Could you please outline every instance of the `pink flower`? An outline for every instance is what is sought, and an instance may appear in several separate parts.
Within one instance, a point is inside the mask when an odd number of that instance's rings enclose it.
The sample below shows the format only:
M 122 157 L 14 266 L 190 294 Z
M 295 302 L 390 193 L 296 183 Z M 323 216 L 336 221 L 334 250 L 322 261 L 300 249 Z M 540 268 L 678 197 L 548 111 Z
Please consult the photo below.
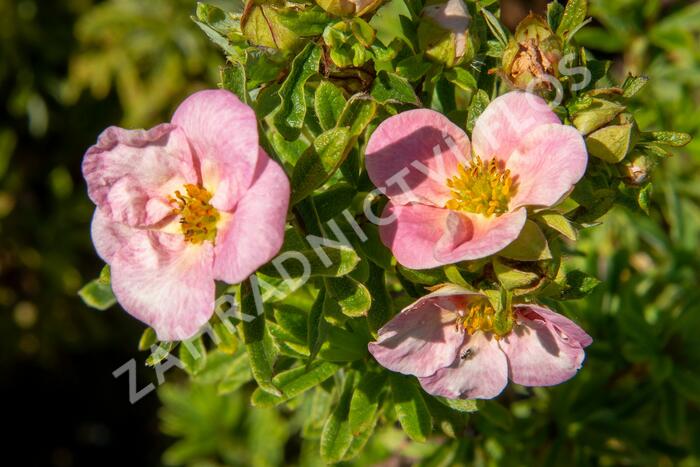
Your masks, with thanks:
M 512 311 L 515 324 L 509 333 L 499 336 L 493 332 L 494 311 L 485 297 L 454 285 L 447 285 L 410 305 L 379 330 L 378 340 L 369 344 L 369 351 L 381 365 L 393 371 L 417 376 L 421 385 L 430 394 L 451 398 L 488 399 L 497 396 L 505 387 L 509 379 L 515 383 L 527 386 L 547 386 L 559 384 L 573 377 L 580 368 L 585 356 L 583 348 L 591 344 L 592 340 L 579 326 L 563 316 L 543 307 L 531 304 L 514 305 Z
M 390 248 L 399 263 L 409 268 L 422 269 L 485 257 L 500 251 L 518 237 L 526 220 L 526 207 L 548 207 L 556 204 L 567 195 L 584 173 L 587 165 L 587 152 L 582 136 L 571 126 L 563 125 L 542 99 L 532 94 L 510 92 L 494 100 L 475 122 L 472 145 L 464 131 L 439 113 L 428 109 L 411 110 L 392 117 L 380 124 L 370 138 L 366 150 L 366 166 L 370 178 L 390 199 L 384 211 L 385 225 L 379 226 L 382 242 Z
M 170 123 L 161 124 L 149 130 L 127 130 L 116 127 L 107 128 L 84 156 L 83 173 L 88 185 L 88 195 L 97 206 L 92 223 L 92 239 L 98 254 L 111 266 L 112 286 L 115 296 L 127 312 L 153 327 L 161 340 L 179 340 L 192 337 L 213 314 L 215 301 L 215 279 L 234 284 L 242 281 L 277 253 L 282 244 L 290 191 L 288 179 L 280 166 L 269 158 L 259 145 L 256 117 L 252 109 L 226 90 L 208 90 L 193 94 L 178 107 Z

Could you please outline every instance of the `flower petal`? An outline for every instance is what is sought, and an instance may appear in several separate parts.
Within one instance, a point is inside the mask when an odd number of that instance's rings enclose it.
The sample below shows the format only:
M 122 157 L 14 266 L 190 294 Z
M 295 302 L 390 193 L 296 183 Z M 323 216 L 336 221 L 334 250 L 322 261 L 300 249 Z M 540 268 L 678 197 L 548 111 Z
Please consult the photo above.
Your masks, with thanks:
M 571 320 L 563 315 L 544 307 L 533 304 L 515 306 L 519 312 L 531 319 L 535 319 L 540 318 L 553 327 L 562 339 L 564 341 L 574 346 L 578 346 L 584 348 L 588 346 L 592 343 L 592 338 L 584 330 Z
M 215 301 L 215 286 L 212 272 L 213 256 L 213 246 L 208 242 L 198 245 L 186 244 L 182 236 L 154 231 L 139 231 L 112 257 L 111 268 L 112 288 L 118 301 L 128 313 L 154 328 L 160 341 L 181 340 L 194 336 L 213 314 Z
M 482 399 L 491 399 L 501 393 L 507 384 L 508 380 L 508 366 L 506 357 L 496 341 L 492 336 L 488 336 L 479 331 L 470 336 L 466 335 L 464 344 L 461 348 L 458 356 L 451 366 L 439 370 L 432 376 L 419 378 L 419 382 L 428 393 L 449 398 Z
M 184 130 L 201 164 L 201 171 L 204 187 L 213 194 L 212 205 L 218 209 L 226 211 L 231 210 L 237 201 L 253 183 L 257 169 L 259 152 L 257 121 L 254 111 L 230 92 L 225 90 L 205 90 L 193 94 L 180 104 L 171 121 Z
M 121 248 L 125 246 L 133 235 L 137 233 L 135 229 L 124 224 L 112 221 L 104 212 L 97 208 L 94 213 L 91 226 L 91 237 L 96 250 L 98 254 L 106 263 L 110 263 L 113 257 Z
M 562 338 L 555 330 L 544 321 L 539 319 L 531 320 L 519 313 L 516 324 L 510 334 L 501 339 L 499 343 L 506 355 L 510 366 L 510 379 L 515 383 L 527 386 L 547 386 L 559 384 L 573 377 L 580 368 L 585 356 L 583 349 L 577 345 L 573 346 Z
M 385 190 L 386 195 L 398 204 L 417 202 L 442 207 L 450 197 L 450 191 L 445 181 L 454 174 L 459 163 L 464 163 L 469 159 L 470 151 L 469 139 L 463 130 L 439 113 L 428 109 L 418 109 L 400 113 L 382 122 L 370 137 L 366 150 L 365 161 L 369 177 L 376 186 Z
M 533 94 L 517 91 L 513 91 L 494 99 L 477 119 L 472 134 L 473 152 L 483 160 L 488 160 L 494 157 L 506 162 L 519 145 L 519 141 L 540 125 L 552 123 L 561 124 L 560 120 L 543 99 Z
M 382 215 L 383 220 L 395 215 L 395 221 L 380 226 L 380 237 L 385 245 L 390 248 L 399 263 L 406 267 L 414 269 L 423 269 L 435 267 L 445 264 L 434 257 L 434 247 L 444 234 L 447 217 L 451 211 L 445 209 L 419 204 L 399 205 L 392 198 L 386 206 Z
M 83 159 L 82 168 L 88 187 L 88 193 L 92 201 L 111 219 L 131 226 L 149 226 L 157 223 L 170 214 L 173 209 L 167 198 L 185 183 L 197 183 L 198 178 L 193 163 L 192 156 L 187 139 L 183 132 L 173 125 L 161 124 L 149 130 L 127 130 L 116 127 L 109 127 L 99 136 L 96 145 L 89 148 Z
M 418 376 L 430 376 L 440 369 L 451 364 L 456 356 L 465 335 L 455 328 L 454 322 L 457 315 L 453 309 L 453 304 L 451 300 L 438 297 L 425 297 L 405 309 L 379 330 L 377 341 L 368 344 L 369 351 L 380 364 L 391 371 Z
M 272 259 L 280 249 L 284 239 L 284 229 L 290 194 L 290 187 L 288 179 L 281 167 L 273 161 L 260 149 L 260 164 L 253 184 L 241 198 L 229 222 L 222 226 L 217 235 L 215 251 L 214 272 L 216 278 L 232 284 L 241 282 L 256 270 L 260 266 Z
M 510 203 L 511 210 L 523 206 L 553 206 L 572 189 L 585 173 L 588 157 L 586 147 L 582 136 L 574 127 L 557 124 L 548 124 L 537 127 L 522 140 L 506 165 L 517 181 L 517 191 Z
M 437 243 L 434 250 L 434 257 L 442 264 L 449 264 L 469 260 L 483 258 L 498 252 L 507 246 L 518 237 L 525 223 L 527 215 L 524 207 L 512 212 L 505 213 L 499 216 L 486 217 L 476 214 L 451 212 L 447 220 L 444 234 Z

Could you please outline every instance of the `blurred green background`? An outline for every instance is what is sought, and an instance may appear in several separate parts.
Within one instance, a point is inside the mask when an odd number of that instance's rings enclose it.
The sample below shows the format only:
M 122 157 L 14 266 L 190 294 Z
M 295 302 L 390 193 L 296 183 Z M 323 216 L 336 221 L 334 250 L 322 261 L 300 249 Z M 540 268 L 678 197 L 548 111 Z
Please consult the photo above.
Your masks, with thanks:
M 82 284 L 98 275 L 101 265 L 90 243 L 89 226 L 92 210 L 80 172 L 81 156 L 103 128 L 111 124 L 144 128 L 167 119 L 179 101 L 195 89 L 214 86 L 223 59 L 189 18 L 196 5 L 190 0 L 0 0 L 0 309 L 0 389 L 7 413 L 6 459 L 18 459 L 22 465 L 208 465 L 314 465 L 319 462 L 314 450 L 301 450 L 297 434 L 303 422 L 274 411 L 247 408 L 245 389 L 221 398 L 205 379 L 192 383 L 171 372 L 165 385 L 133 406 L 129 404 L 126 378 L 114 379 L 111 372 L 134 356 L 139 365 L 139 388 L 156 379 L 135 349 L 143 327 L 116 307 L 103 313 L 87 309 L 75 295 Z M 642 129 L 668 129 L 690 133 L 695 139 L 654 172 L 654 200 L 650 216 L 617 208 L 601 226 L 587 230 L 580 246 L 585 253 L 573 260 L 604 282 L 593 295 L 567 309 L 595 339 L 582 372 L 569 383 L 517 399 L 502 399 L 504 413 L 473 415 L 462 440 L 437 439 L 431 445 L 410 445 L 391 427 L 376 434 L 356 464 L 409 465 L 419 462 L 430 465 L 700 465 L 700 281 L 700 3 L 667 0 L 592 0 L 589 13 L 595 20 L 576 37 L 598 57 L 612 60 L 615 77 L 622 80 L 627 72 L 649 75 L 650 83 L 637 98 L 635 115 Z M 512 28 L 529 10 L 542 11 L 545 2 L 503 2 L 503 20 Z

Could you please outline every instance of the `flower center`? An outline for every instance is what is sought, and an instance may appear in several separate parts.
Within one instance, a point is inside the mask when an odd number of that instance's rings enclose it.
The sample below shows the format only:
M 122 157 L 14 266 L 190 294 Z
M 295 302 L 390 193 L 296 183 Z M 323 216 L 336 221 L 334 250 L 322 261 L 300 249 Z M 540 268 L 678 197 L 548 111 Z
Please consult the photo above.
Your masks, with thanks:
M 180 216 L 181 229 L 186 241 L 196 244 L 202 243 L 206 240 L 214 242 L 217 231 L 216 225 L 220 217 L 220 213 L 208 202 L 212 199 L 212 194 L 202 187 L 191 184 L 183 185 L 187 194 L 183 194 L 178 190 L 175 191 L 174 196 L 170 196 L 170 202 L 174 205 L 173 213 Z
M 447 185 L 452 192 L 452 198 L 444 206 L 449 209 L 481 214 L 488 216 L 494 215 L 498 216 L 508 211 L 508 205 L 511 198 L 516 192 L 517 186 L 508 169 L 504 169 L 495 159 L 483 161 L 477 156 L 472 159 L 466 169 L 461 163 L 458 167 L 458 174 L 446 181 Z
M 457 320 L 456 324 L 459 329 L 464 329 L 469 335 L 473 334 L 477 331 L 488 332 L 493 332 L 494 328 L 494 324 L 495 310 L 490 304 L 487 299 L 478 299 L 466 304 L 463 312 Z

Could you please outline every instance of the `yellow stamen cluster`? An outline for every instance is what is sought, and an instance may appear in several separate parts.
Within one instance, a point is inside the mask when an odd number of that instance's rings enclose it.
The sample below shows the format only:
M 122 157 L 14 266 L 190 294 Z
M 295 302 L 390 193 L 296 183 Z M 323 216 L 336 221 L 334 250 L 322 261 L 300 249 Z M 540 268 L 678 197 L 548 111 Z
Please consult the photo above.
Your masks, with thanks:
M 212 199 L 212 194 L 202 187 L 191 184 L 184 185 L 187 194 L 183 194 L 178 190 L 176 190 L 173 197 L 170 197 L 170 201 L 174 206 L 173 213 L 180 216 L 181 229 L 186 241 L 196 244 L 202 243 L 206 240 L 214 242 L 217 231 L 216 225 L 220 217 L 219 212 L 208 202 Z
M 482 300 L 475 300 L 465 305 L 463 313 L 457 320 L 457 327 L 465 330 L 469 335 L 473 334 L 477 331 L 488 332 L 492 332 L 494 328 L 494 323 L 495 311 L 486 298 Z
M 458 168 L 458 174 L 447 180 L 447 185 L 452 192 L 452 198 L 444 206 L 449 209 L 481 214 L 488 216 L 494 215 L 498 216 L 508 211 L 508 203 L 516 191 L 517 187 L 508 169 L 504 169 L 495 158 L 488 161 L 483 161 L 477 156 L 471 160 L 467 168 L 460 164 Z

